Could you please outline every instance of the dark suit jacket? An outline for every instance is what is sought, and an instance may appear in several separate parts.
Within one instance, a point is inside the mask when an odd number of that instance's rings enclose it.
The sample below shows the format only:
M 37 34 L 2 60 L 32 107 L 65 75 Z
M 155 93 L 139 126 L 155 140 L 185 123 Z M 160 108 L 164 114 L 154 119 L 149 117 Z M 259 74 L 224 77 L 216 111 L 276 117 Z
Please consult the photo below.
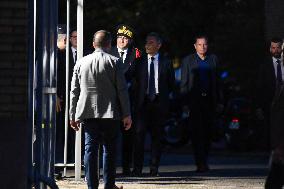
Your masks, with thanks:
M 65 97 L 66 79 L 66 50 L 63 50 L 59 51 L 58 49 L 57 60 L 57 93 L 58 97 L 59 97 L 65 101 Z M 68 78 L 69 90 L 70 90 L 71 83 L 73 71 L 75 64 L 71 48 L 70 46 L 69 53 L 69 80 Z M 86 53 L 85 49 L 84 51 L 83 57 L 84 56 L 93 52 L 88 51 L 88 53 Z
M 158 71 L 159 101 L 163 107 L 166 113 L 168 111 L 169 105 L 169 95 L 174 89 L 174 73 L 172 65 L 170 61 L 165 57 L 160 54 L 158 62 L 159 62 Z M 135 92 L 135 110 L 139 112 L 143 106 L 147 93 L 148 83 L 148 64 L 147 55 L 146 55 L 142 57 L 141 62 L 137 64 L 136 74 L 135 75 L 135 79 L 137 84 Z
M 275 93 L 276 88 L 276 80 L 275 71 L 274 69 L 272 57 L 270 57 L 266 59 L 264 63 L 260 65 L 258 74 L 256 96 L 257 106 L 265 110 L 269 110 Z
M 128 51 L 125 60 L 123 64 L 121 64 L 121 68 L 123 71 L 125 75 L 126 80 L 127 82 L 131 82 L 135 73 L 135 67 L 139 59 L 139 57 L 137 57 L 136 51 L 138 51 L 134 48 L 128 48 Z M 120 56 L 118 52 L 118 51 L 117 47 L 113 47 L 111 50 L 110 54 L 119 58 Z
M 271 111 L 271 140 L 272 148 L 274 148 L 280 146 L 284 147 L 284 85 L 277 87 L 274 98 L 272 102 Z
M 195 85 L 194 80 L 195 82 L 196 77 L 199 77 L 195 71 L 198 66 L 198 56 L 196 53 L 187 56 L 183 59 L 181 69 L 181 93 L 183 97 L 185 103 L 190 104 L 190 99 L 194 100 L 194 98 L 191 98 L 192 94 L 194 88 L 198 88 L 198 86 L 193 86 Z M 218 103 L 223 103 L 223 98 L 221 84 L 219 77 L 218 64 L 218 60 L 216 56 L 212 54 L 211 55 L 207 55 L 207 60 L 210 66 L 211 70 L 211 76 L 210 80 L 211 84 L 211 93 L 214 106 Z
M 65 97 L 66 79 L 66 50 L 60 50 L 62 51 L 58 51 L 57 73 L 57 95 L 62 99 L 66 98 Z M 72 52 L 71 48 L 70 47 L 69 54 L 69 81 L 68 79 L 69 86 L 69 91 L 72 77 L 73 69 L 75 64 L 73 59 Z

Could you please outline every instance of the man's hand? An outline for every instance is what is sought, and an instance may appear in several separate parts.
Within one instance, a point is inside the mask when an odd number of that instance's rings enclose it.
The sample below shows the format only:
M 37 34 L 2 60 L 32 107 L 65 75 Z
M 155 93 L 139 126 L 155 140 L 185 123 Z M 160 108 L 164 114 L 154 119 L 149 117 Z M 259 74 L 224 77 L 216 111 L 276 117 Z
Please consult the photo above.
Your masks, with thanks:
M 72 128 L 76 131 L 78 131 L 80 127 L 80 123 L 72 120 L 70 122 L 71 129 Z
M 57 113 L 62 111 L 61 104 L 62 102 L 62 98 L 61 100 L 57 95 L 56 98 L 56 111 Z
M 184 105 L 182 108 L 182 116 L 181 114 L 182 119 L 185 119 L 189 117 L 190 111 L 188 106 Z
M 125 130 L 129 130 L 131 127 L 132 121 L 131 116 L 126 116 L 128 117 L 123 118 L 123 122 L 124 128 Z

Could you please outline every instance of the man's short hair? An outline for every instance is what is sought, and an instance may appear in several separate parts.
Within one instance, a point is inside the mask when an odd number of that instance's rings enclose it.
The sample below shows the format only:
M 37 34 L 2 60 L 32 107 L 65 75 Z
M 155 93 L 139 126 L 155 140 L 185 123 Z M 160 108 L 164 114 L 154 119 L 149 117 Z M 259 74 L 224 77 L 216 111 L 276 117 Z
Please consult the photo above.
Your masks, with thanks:
M 271 42 L 276 43 L 280 43 L 282 46 L 283 42 L 283 39 L 282 39 L 278 37 L 275 37 L 271 38 L 270 42 L 273 43 Z
M 208 39 L 207 35 L 203 34 L 199 34 L 195 36 L 194 39 L 194 43 L 198 42 L 197 41 L 197 39 L 205 39 L 208 44 Z
M 57 29 L 57 33 L 60 34 L 66 34 L 66 25 L 64 24 L 58 24 Z
M 70 37 L 72 37 L 72 33 L 74 32 L 78 32 L 77 31 L 76 29 L 72 29 L 70 32 Z
M 158 43 L 162 44 L 162 39 L 160 35 L 158 33 L 154 32 L 150 32 L 146 37 L 146 39 L 149 37 L 154 37 L 157 41 Z
M 93 41 L 97 47 L 104 47 L 108 45 L 109 42 L 110 44 L 112 39 L 111 37 L 111 33 L 105 30 L 100 30 L 96 32 L 93 36 Z

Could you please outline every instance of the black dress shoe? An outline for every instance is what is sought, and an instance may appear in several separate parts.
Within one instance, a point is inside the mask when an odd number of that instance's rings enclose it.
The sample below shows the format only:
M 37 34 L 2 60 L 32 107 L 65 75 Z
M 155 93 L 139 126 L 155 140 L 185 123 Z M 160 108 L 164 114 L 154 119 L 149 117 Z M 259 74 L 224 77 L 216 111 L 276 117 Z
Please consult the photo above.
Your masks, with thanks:
M 58 173 L 54 173 L 54 178 L 57 180 L 62 180 L 63 178 L 62 177 L 62 173 L 60 172 L 56 172 Z
M 202 165 L 198 165 L 196 171 L 198 173 L 204 173 L 209 171 L 210 170 L 208 166 L 209 165 L 203 164 Z
M 150 176 L 153 177 L 159 177 L 160 176 L 159 173 L 157 169 L 152 169 L 154 170 L 150 170 Z
M 131 174 L 131 172 L 129 168 L 123 168 L 122 173 L 123 176 L 130 176 Z
M 131 176 L 134 177 L 141 177 L 142 175 L 142 171 L 139 171 L 135 169 L 131 172 Z
M 119 187 L 115 185 L 114 185 L 113 189 L 123 189 L 123 186 L 119 186 Z

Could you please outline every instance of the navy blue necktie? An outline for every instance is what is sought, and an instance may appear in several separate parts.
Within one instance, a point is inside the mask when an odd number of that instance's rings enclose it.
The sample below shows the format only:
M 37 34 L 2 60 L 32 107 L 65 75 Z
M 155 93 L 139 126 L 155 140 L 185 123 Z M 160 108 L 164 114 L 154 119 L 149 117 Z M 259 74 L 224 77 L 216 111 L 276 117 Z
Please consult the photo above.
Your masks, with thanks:
M 281 67 L 281 63 L 279 59 L 276 60 L 277 66 L 277 75 L 276 76 L 278 84 L 281 84 L 282 82 L 282 74 Z
M 155 90 L 155 78 L 154 63 L 154 59 L 156 58 L 152 57 L 151 58 L 150 68 L 149 83 L 148 87 L 149 89 L 149 95 L 148 93 L 150 100 L 154 100 L 155 98 L 156 91 Z

